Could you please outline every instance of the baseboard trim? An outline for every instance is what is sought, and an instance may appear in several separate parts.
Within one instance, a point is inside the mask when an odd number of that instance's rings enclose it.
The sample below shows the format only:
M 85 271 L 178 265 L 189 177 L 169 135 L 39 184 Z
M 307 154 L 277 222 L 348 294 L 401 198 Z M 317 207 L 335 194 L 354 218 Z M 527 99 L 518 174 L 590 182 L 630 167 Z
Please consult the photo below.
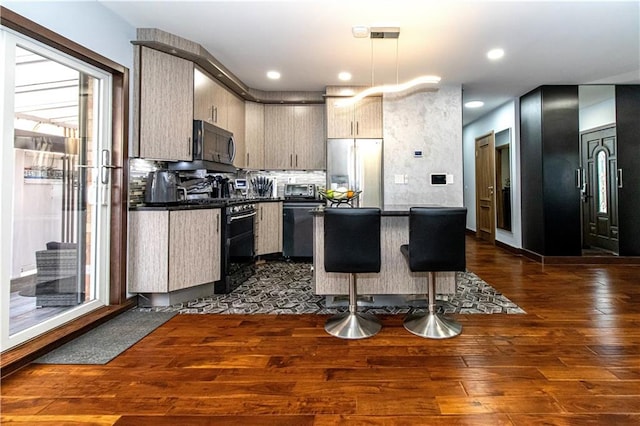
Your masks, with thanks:
M 523 254 L 521 249 L 511 246 L 503 242 L 496 240 L 495 241 L 495 245 L 500 248 L 505 250 L 515 255 L 521 256 Z
M 640 265 L 640 257 L 626 256 L 542 256 L 542 263 L 550 265 L 556 264 L 561 265 L 561 264 L 570 265 L 579 265 L 583 264 L 588 265 Z
M 521 249 L 522 255 L 532 260 L 545 265 L 640 265 L 640 257 L 634 256 L 545 256 L 525 249 Z
M 0 377 L 3 378 L 13 373 L 26 366 L 39 357 L 87 332 L 123 312 L 137 306 L 137 296 L 126 300 L 123 304 L 103 307 L 46 333 L 22 344 L 16 347 L 3 352 L 0 361 Z

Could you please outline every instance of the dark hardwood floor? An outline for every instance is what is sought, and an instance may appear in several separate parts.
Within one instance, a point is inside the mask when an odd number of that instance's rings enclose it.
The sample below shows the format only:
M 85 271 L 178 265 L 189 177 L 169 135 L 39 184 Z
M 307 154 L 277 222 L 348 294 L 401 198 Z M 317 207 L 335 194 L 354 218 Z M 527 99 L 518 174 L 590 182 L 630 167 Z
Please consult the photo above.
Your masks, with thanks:
M 31 365 L 2 380 L 1 423 L 47 424 L 188 425 L 324 425 L 347 424 L 390 425 L 544 425 L 640 425 L 640 266 L 600 265 L 544 266 L 469 237 L 467 267 L 527 311 L 526 315 L 458 315 L 464 327 L 462 335 L 450 340 L 424 340 L 403 330 L 401 316 L 382 317 L 384 327 L 380 334 L 367 340 L 347 341 L 334 338 L 323 332 L 323 316 L 178 315 L 105 366 Z

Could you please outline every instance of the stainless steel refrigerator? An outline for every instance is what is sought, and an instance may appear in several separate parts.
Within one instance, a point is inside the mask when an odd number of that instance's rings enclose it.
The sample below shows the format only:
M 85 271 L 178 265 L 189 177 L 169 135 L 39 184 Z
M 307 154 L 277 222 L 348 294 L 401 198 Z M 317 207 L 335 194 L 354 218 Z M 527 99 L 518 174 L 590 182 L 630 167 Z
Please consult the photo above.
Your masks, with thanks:
M 382 181 L 382 139 L 328 139 L 327 146 L 327 189 L 339 187 L 345 187 L 349 189 L 363 191 L 354 203 L 354 207 L 383 207 Z

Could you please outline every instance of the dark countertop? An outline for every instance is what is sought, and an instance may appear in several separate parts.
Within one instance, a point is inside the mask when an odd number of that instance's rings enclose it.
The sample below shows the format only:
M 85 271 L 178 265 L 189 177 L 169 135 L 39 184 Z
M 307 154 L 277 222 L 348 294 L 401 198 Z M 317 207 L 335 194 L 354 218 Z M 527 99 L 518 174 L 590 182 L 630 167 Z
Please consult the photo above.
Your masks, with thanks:
M 261 203 L 266 202 L 282 202 L 283 198 L 233 198 L 231 199 L 224 199 L 204 204 L 182 204 L 158 205 L 145 205 L 133 206 L 129 208 L 129 211 L 146 211 L 169 210 L 167 211 L 184 210 L 209 209 L 223 208 L 229 205 L 245 202 Z
M 384 206 L 381 210 L 381 216 L 408 216 L 410 211 L 410 207 L 443 207 L 438 205 L 422 204 L 417 204 L 415 205 L 392 205 Z M 324 214 L 324 210 L 331 207 L 322 207 L 314 210 L 312 212 L 313 215 L 320 215 Z
M 303 203 L 322 204 L 326 204 L 326 200 L 322 199 L 286 199 L 286 198 L 282 201 L 285 203 Z

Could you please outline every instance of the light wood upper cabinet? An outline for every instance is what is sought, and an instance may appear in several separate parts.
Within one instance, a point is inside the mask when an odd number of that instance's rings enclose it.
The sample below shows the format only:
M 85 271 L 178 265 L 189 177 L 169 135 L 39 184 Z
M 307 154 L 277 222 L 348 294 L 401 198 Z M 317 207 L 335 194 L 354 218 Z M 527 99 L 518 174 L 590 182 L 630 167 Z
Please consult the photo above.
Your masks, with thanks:
M 245 102 L 231 93 L 228 102 L 228 125 L 227 129 L 233 133 L 235 142 L 236 152 L 233 164 L 240 168 L 246 168 L 246 152 L 245 129 Z
M 294 169 L 294 148 L 295 144 L 294 133 L 294 119 L 293 106 L 287 105 L 265 105 L 264 113 L 265 165 L 266 169 Z
M 233 133 L 236 149 L 236 155 L 234 161 L 235 167 L 246 167 L 245 162 L 245 105 L 244 101 L 231 92 L 203 71 L 194 67 L 194 119 L 206 121 L 217 126 Z
M 164 293 L 220 280 L 221 244 L 221 209 L 196 209 L 198 210 L 156 211 L 131 211 L 129 217 L 129 292 Z
M 295 126 L 294 131 L 295 149 L 294 156 L 295 154 L 294 169 L 326 169 L 326 143 L 324 117 L 324 105 L 312 105 L 304 106 L 298 105 L 293 107 L 294 111 L 294 118 Z
M 229 98 L 233 96 L 219 83 L 198 68 L 194 68 L 193 90 L 194 96 L 194 120 L 203 120 L 228 130 L 228 122 Z
M 327 98 L 326 102 L 327 122 L 327 138 L 383 138 L 382 110 L 382 97 L 367 97 L 352 105 L 344 106 L 336 106 L 335 101 L 341 98 Z
M 265 169 L 324 169 L 326 165 L 325 155 L 326 147 L 324 119 L 324 109 L 322 105 L 264 105 L 264 119 Z
M 139 143 L 138 156 L 143 158 L 178 161 L 192 161 L 193 107 L 193 63 L 189 61 L 145 47 L 140 47 L 138 51 L 140 54 L 136 61 L 139 68 L 139 77 L 135 82 L 136 108 L 139 108 L 134 124 Z
M 283 242 L 282 238 L 283 202 L 262 202 L 258 204 L 258 209 L 256 217 L 256 234 L 255 247 L 256 255 L 261 255 L 282 252 L 282 246 Z
M 264 169 L 264 105 L 253 102 L 246 102 L 245 107 L 245 167 L 252 169 Z

